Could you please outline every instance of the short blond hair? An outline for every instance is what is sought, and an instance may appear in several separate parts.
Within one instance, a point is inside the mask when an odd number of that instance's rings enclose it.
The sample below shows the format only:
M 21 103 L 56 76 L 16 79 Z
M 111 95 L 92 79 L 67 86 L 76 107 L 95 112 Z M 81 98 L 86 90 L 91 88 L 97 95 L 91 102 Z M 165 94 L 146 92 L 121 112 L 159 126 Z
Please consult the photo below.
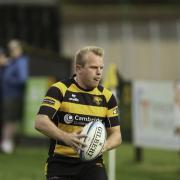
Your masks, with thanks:
M 75 55 L 75 63 L 80 65 L 84 66 L 85 62 L 86 62 L 84 57 L 87 53 L 91 52 L 98 56 L 103 57 L 104 55 L 104 49 L 100 47 L 94 46 L 88 46 L 84 47 L 78 50 Z
M 16 48 L 22 49 L 22 44 L 19 40 L 15 39 L 13 39 L 8 42 L 8 47 L 10 50 Z

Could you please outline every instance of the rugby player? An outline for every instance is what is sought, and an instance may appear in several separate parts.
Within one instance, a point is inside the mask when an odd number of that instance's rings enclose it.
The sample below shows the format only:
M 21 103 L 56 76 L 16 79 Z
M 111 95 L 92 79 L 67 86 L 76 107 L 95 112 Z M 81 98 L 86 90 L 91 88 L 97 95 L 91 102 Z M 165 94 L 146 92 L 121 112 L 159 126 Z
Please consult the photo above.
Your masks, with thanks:
M 94 46 L 90 46 L 80 49 L 75 56 L 75 68 L 76 74 L 69 79 L 60 81 L 52 85 L 47 92 L 38 112 L 35 123 L 35 128 L 42 133 L 50 137 L 49 155 L 47 161 L 45 171 L 47 179 L 48 180 L 108 180 L 103 161 L 102 155 L 95 160 L 84 162 L 79 158 L 78 149 L 85 145 L 80 140 L 84 135 L 80 134 L 83 127 L 88 123 L 92 121 L 102 121 L 106 127 L 108 136 L 103 152 L 116 148 L 121 144 L 121 138 L 120 123 L 118 117 L 118 109 L 116 100 L 112 92 L 100 85 L 104 65 L 103 61 L 104 55 L 104 51 L 102 48 Z

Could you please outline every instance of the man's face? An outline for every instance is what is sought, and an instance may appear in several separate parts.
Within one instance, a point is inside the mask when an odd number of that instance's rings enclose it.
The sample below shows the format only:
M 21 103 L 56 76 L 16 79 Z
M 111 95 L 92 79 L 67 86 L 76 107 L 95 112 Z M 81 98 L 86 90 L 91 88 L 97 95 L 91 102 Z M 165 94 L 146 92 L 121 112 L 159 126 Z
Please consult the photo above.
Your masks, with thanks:
M 92 89 L 98 86 L 99 83 L 101 79 L 104 65 L 103 62 L 103 58 L 94 54 L 90 52 L 91 53 L 89 53 L 85 55 L 86 61 L 84 66 L 79 66 L 77 73 L 79 75 L 80 85 L 83 88 L 88 89 Z
M 11 58 L 17 58 L 21 56 L 23 52 L 22 53 L 22 48 L 19 43 L 15 40 L 13 40 L 8 43 L 8 47 L 9 53 Z
M 18 58 L 20 55 L 21 57 L 22 51 L 19 47 L 13 47 L 9 49 L 10 56 L 13 58 Z

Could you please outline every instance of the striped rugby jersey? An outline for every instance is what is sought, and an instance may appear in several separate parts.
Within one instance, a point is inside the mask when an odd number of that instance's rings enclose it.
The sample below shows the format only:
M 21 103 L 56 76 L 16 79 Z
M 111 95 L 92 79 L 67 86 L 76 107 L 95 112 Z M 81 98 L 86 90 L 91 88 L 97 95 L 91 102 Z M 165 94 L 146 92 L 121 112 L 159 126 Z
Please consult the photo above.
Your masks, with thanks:
M 86 124 L 92 121 L 102 121 L 106 128 L 120 125 L 118 115 L 118 109 L 116 100 L 113 94 L 108 90 L 100 85 L 92 90 L 87 91 L 81 88 L 73 78 L 68 80 L 60 81 L 52 85 L 47 92 L 40 107 L 38 114 L 42 114 L 46 115 L 56 124 L 58 128 L 62 130 L 70 133 L 79 131 Z M 61 141 L 56 141 L 51 138 L 50 144 L 49 155 L 57 154 L 66 156 L 71 157 L 79 157 L 76 151 L 72 148 Z

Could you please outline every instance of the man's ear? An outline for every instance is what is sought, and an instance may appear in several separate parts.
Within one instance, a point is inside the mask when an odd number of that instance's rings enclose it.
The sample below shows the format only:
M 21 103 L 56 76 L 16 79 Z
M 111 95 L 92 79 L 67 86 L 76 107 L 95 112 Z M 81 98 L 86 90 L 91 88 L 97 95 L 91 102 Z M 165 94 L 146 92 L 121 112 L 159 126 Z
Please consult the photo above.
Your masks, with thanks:
M 82 70 L 81 69 L 82 66 L 78 64 L 76 64 L 76 71 Z

